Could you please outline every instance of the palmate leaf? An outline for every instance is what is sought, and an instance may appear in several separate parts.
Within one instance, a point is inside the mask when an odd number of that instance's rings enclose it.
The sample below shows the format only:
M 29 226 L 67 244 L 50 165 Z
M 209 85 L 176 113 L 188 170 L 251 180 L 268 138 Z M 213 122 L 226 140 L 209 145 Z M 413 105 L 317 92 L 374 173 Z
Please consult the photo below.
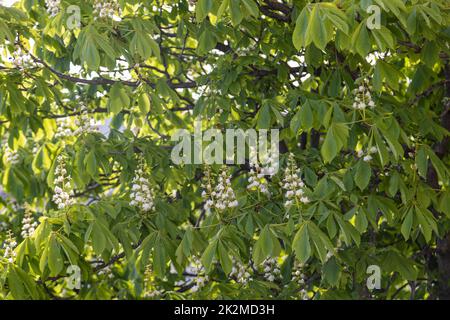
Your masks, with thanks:
M 327 235 L 322 231 L 320 229 L 315 223 L 309 223 L 308 226 L 308 232 L 310 236 L 316 253 L 321 262 L 324 263 L 326 260 L 327 253 L 334 251 L 333 246 Z
M 445 240 L 449 237 L 450 210 L 448 157 L 447 66 L 449 26 L 445 1 L 290 1 L 216 0 L 148 2 L 113 2 L 111 11 L 81 5 L 80 17 L 64 3 L 53 16 L 50 1 L 43 8 L 34 1 L 22 0 L 12 7 L 0 6 L 0 245 L 0 299 L 249 299 L 286 298 L 407 299 L 444 299 L 449 286 L 440 280 L 449 274 L 442 263 L 424 263 L 424 252 L 427 261 L 445 261 Z M 198 156 L 208 147 L 205 132 L 208 128 L 226 135 L 228 129 L 238 129 L 263 140 L 264 129 L 278 131 L 278 138 L 278 157 L 267 175 L 260 156 L 259 167 L 249 161 L 249 140 L 225 139 L 220 151 L 244 152 L 238 161 L 208 166 L 203 163 L 175 164 L 172 152 L 182 145 Z M 367 266 L 380 266 L 381 290 L 366 290 Z M 381 8 L 381 24 L 378 29 L 367 25 L 374 17 L 369 5 Z M 214 205 L 224 192 L 239 203 L 236 207 Z M 69 280 L 79 266 L 82 288 L 71 289 Z M 67 206 L 58 205 L 56 193 L 68 199 Z M 185 141 L 171 139 L 180 132 L 185 134 Z M 64 160 L 64 169 L 56 166 L 59 154 Z
M 346 145 L 348 137 L 348 128 L 345 124 L 339 123 L 333 123 L 328 129 L 324 142 L 321 148 L 321 153 L 325 163 L 330 162 L 335 158 L 340 150 Z
M 301 263 L 306 263 L 306 262 L 309 258 L 311 255 L 311 249 L 309 236 L 308 231 L 308 227 L 307 223 L 303 223 L 300 227 L 294 238 L 293 243 L 293 247 L 296 254 L 296 256 Z

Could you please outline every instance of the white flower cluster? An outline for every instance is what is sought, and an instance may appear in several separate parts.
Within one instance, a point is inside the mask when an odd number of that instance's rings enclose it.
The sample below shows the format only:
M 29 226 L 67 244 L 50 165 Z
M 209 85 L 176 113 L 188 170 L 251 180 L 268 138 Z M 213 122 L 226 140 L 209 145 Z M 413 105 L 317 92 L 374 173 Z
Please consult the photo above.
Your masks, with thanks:
M 197 257 L 193 257 L 193 261 L 192 263 L 193 267 L 192 270 L 196 273 L 196 277 L 194 279 L 194 284 L 191 288 L 191 292 L 197 292 L 206 285 L 206 284 L 209 280 L 208 276 L 204 274 L 204 268 L 201 262 Z
M 197 292 L 206 285 L 206 284 L 209 280 L 209 277 L 206 275 L 199 275 L 194 279 L 195 283 L 191 288 L 191 292 Z
M 149 180 L 145 176 L 145 167 L 144 160 L 140 159 L 138 167 L 135 172 L 135 175 L 132 181 L 132 184 L 130 196 L 131 200 L 130 202 L 130 206 L 138 207 L 141 210 L 146 213 L 155 210 L 154 199 L 154 193 L 151 187 Z
M 147 291 L 144 294 L 144 298 L 157 298 L 163 296 L 165 292 L 164 289 L 156 289 L 155 287 L 155 289 Z
M 212 183 L 211 175 L 209 169 L 206 172 L 205 178 L 206 182 L 201 186 L 205 189 L 202 193 L 202 197 L 205 201 L 204 209 L 207 211 L 212 208 L 216 208 L 217 210 L 222 211 L 228 208 L 233 208 L 238 206 L 238 202 L 236 199 L 236 197 L 231 185 L 231 177 L 229 176 L 227 168 L 224 166 L 221 171 L 219 175 L 217 184 L 213 190 L 211 183 Z
M 67 174 L 64 157 L 62 155 L 58 155 L 57 160 L 57 164 L 55 170 L 55 175 L 56 177 L 54 182 L 55 184 L 53 199 L 53 201 L 58 207 L 58 209 L 63 209 L 75 203 L 74 199 L 72 198 L 74 194 L 73 190 L 71 186 L 71 176 Z
M 106 276 L 106 277 L 111 279 L 114 276 L 112 272 L 112 265 L 105 265 L 105 263 L 101 258 L 97 257 L 95 257 L 95 259 L 93 263 L 92 262 L 92 266 L 96 271 L 98 276 Z
M 365 79 L 363 84 L 353 90 L 354 98 L 353 108 L 359 110 L 363 110 L 367 108 L 368 107 L 373 108 L 375 107 L 375 103 L 372 99 L 371 92 L 370 94 L 371 87 L 370 87 L 367 79 Z
M 268 182 L 264 174 L 258 164 L 255 165 L 255 166 L 250 169 L 249 176 L 248 180 L 249 184 L 247 187 L 248 190 L 256 190 L 264 194 L 269 195 L 270 195 L 270 192 L 268 188 Z
M 268 281 L 273 282 L 280 277 L 281 273 L 281 271 L 275 258 L 269 257 L 264 260 L 263 263 L 264 278 Z
M 32 236 L 38 224 L 33 217 L 32 214 L 31 210 L 26 205 L 25 214 L 22 220 L 22 226 L 21 235 L 24 239 Z
M 248 270 L 249 268 L 242 263 L 238 261 L 236 261 L 233 257 L 233 265 L 232 270 L 229 276 L 231 277 L 235 277 L 236 282 L 241 283 L 239 284 L 245 285 L 249 282 L 253 280 L 249 271 Z
M 15 50 L 12 55 L 12 62 L 16 68 L 20 69 L 21 70 L 33 67 L 34 66 L 34 62 L 30 54 L 24 52 L 20 46 L 16 44 Z
M 98 130 L 98 123 L 93 118 L 89 118 L 88 110 L 86 106 L 82 105 L 80 109 L 80 113 L 79 117 L 75 120 L 75 124 L 78 128 L 74 131 L 74 135 L 81 135 L 85 133 L 90 133 L 99 131 Z
M 27 144 L 31 150 L 33 155 L 37 154 L 38 151 L 41 145 L 40 142 L 35 140 L 35 137 L 31 137 L 33 136 L 27 138 Z
M 151 281 L 152 269 L 150 265 L 147 265 L 145 269 L 144 276 L 144 295 L 143 293 L 144 298 L 156 298 L 161 296 L 165 293 L 163 289 L 151 288 Z
M 16 252 L 14 250 L 17 245 L 17 243 L 13 236 L 11 231 L 8 231 L 8 236 L 4 243 L 4 247 L 5 251 L 4 252 L 4 256 L 3 256 L 9 263 L 13 263 L 16 256 Z
M 366 153 L 362 150 L 360 150 L 357 152 L 357 156 L 360 158 L 363 157 L 363 161 L 368 162 L 372 160 L 373 159 L 372 154 L 374 154 L 378 152 L 378 148 L 374 146 L 373 146 L 367 150 Z
M 73 131 L 70 126 L 69 122 L 67 118 L 59 118 L 61 119 L 57 119 L 57 130 L 54 136 L 55 138 L 59 139 L 72 136 L 73 135 Z
M 276 174 L 279 165 L 278 160 L 278 156 L 276 156 L 270 151 L 265 152 L 259 155 L 257 148 L 253 146 L 250 146 L 249 153 L 250 162 L 250 166 L 260 168 L 259 170 L 262 175 L 271 177 Z M 261 166 L 260 166 L 258 162 L 258 157 L 260 160 Z
M 306 289 L 302 288 L 299 292 L 300 298 L 303 300 L 309 300 L 309 298 L 308 293 Z
M 2 221 L 0 223 L 0 232 L 4 231 L 4 230 L 8 229 L 8 224 L 6 222 Z M 0 212 L 1 215 L 3 212 Z
M 52 17 L 56 16 L 59 13 L 60 9 L 60 0 L 45 0 L 46 5 L 47 9 L 47 13 Z
M 11 150 L 8 145 L 5 150 L 5 154 L 6 162 L 12 165 L 15 165 L 20 163 L 20 155 L 18 151 L 12 150 Z
M 94 3 L 94 15 L 95 15 L 100 18 L 106 18 L 113 19 L 115 13 L 117 12 L 117 13 L 119 17 L 122 13 L 118 1 L 112 0 L 95 0 Z
M 296 261 L 292 270 L 292 281 L 297 283 L 298 285 L 303 286 L 305 283 L 306 276 L 302 273 L 303 265 L 299 263 Z
M 8 132 L 4 133 L 1 137 L 1 142 L 0 147 L 4 146 L 2 145 L 7 145 L 8 143 L 9 137 L 9 133 Z
M 281 184 L 282 188 L 286 191 L 285 193 L 286 201 L 284 205 L 287 208 L 293 205 L 292 204 L 300 202 L 306 204 L 310 202 L 309 198 L 304 195 L 304 189 L 305 185 L 299 176 L 300 172 L 295 162 L 294 156 L 291 152 L 288 159 L 288 164 L 286 168 L 284 173 L 284 177 Z
M 110 279 L 112 279 L 114 276 L 112 272 L 112 268 L 111 265 L 107 265 L 109 266 L 104 267 L 99 270 L 97 274 L 100 276 L 104 276 L 103 275 Z

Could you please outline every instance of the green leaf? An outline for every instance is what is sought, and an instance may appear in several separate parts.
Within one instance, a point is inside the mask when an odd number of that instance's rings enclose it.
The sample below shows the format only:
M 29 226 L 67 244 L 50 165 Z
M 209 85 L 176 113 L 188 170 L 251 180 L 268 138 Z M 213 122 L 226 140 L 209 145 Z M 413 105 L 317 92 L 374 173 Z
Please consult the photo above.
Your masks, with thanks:
M 138 105 L 140 110 L 143 115 L 146 115 L 150 110 L 150 101 L 149 96 L 145 93 L 143 93 L 139 96 L 138 101 Z
M 394 171 L 389 180 L 388 194 L 392 197 L 394 197 L 398 190 L 399 186 L 400 175 L 399 175 L 397 171 Z
M 310 43 L 306 43 L 307 32 L 309 17 L 310 15 L 308 10 L 306 6 L 305 6 L 298 17 L 297 18 L 292 38 L 293 43 L 296 49 L 299 50 L 303 47 L 307 46 Z
M 362 160 L 359 160 L 358 164 L 357 164 L 355 169 L 356 169 L 354 177 L 354 181 L 361 191 L 365 189 L 368 185 L 369 184 L 372 172 L 370 165 L 366 162 Z
M 366 230 L 368 226 L 368 222 L 365 211 L 363 210 L 359 210 L 355 218 L 355 227 L 361 234 L 366 231 Z
M 243 14 L 241 9 L 240 6 L 241 1 L 239 0 L 230 0 L 230 11 L 232 24 L 234 27 L 240 24 L 243 18 Z
M 362 21 L 359 25 L 355 30 L 352 37 L 352 42 L 357 53 L 364 58 L 366 57 L 371 49 L 371 44 L 368 31 L 367 30 L 365 21 Z
M 446 180 L 447 175 L 448 171 L 447 168 L 441 160 L 439 159 L 431 148 L 427 146 L 426 150 L 431 162 L 437 173 L 439 179 L 443 184 Z
M 427 177 L 428 167 L 428 157 L 426 153 L 424 148 L 420 148 L 417 150 L 416 157 L 416 163 L 417 169 L 419 173 L 422 178 L 426 178 Z
M 439 203 L 439 209 L 441 212 L 445 213 L 447 217 L 450 217 L 450 191 L 446 190 L 448 191 L 442 193 Z
M 262 107 L 260 109 L 257 114 L 256 119 L 257 117 L 257 125 L 258 129 L 268 129 L 270 128 L 271 120 L 271 116 L 270 107 L 267 103 L 263 103 Z
M 266 256 L 270 256 L 272 253 L 274 247 L 271 235 L 271 232 L 268 225 L 266 225 L 262 231 L 258 240 L 258 242 L 260 242 L 262 246 L 264 255 Z
M 220 262 L 225 274 L 229 275 L 228 274 L 232 271 L 233 264 L 231 259 L 228 254 L 228 252 L 222 241 L 219 241 L 218 244 L 218 253 Z
M 111 45 L 110 44 L 109 40 L 103 35 L 96 32 L 95 32 L 92 37 L 96 42 L 98 46 L 99 47 L 103 50 L 110 59 L 114 60 L 116 59 L 116 55 L 115 51 Z
M 60 246 L 57 241 L 55 235 L 50 236 L 50 241 L 48 247 L 48 265 L 52 276 L 56 276 L 62 271 L 64 264 L 63 265 L 63 260 L 61 255 Z
M 206 17 L 212 8 L 213 3 L 212 0 L 199 0 L 197 3 L 195 13 L 196 11 L 196 19 L 198 22 L 202 22 Z
M 410 235 L 411 230 L 413 223 L 413 209 L 409 209 L 401 226 L 401 232 L 405 239 L 406 240 L 408 240 Z
M 309 239 L 307 223 L 303 223 L 300 227 L 294 238 L 293 243 L 293 248 L 296 254 L 296 256 L 301 263 L 306 263 L 306 262 L 309 258 L 311 254 L 311 247 L 309 241 Z
M 223 0 L 217 12 L 217 19 L 220 20 L 222 16 L 225 11 L 229 6 L 230 4 L 230 0 Z
M 166 253 L 165 244 L 164 240 L 160 239 L 154 247 L 153 250 L 153 267 L 156 275 L 161 278 L 164 278 L 166 271 Z
M 94 251 L 97 255 L 101 255 L 105 249 L 106 245 L 106 238 L 98 222 L 93 222 L 92 225 L 92 243 Z
M 311 39 L 318 49 L 324 50 L 328 41 L 328 36 L 326 28 L 323 20 L 320 14 L 319 5 L 314 5 L 309 18 L 308 25 L 306 33 L 306 44 L 311 43 Z
M 241 0 L 244 6 L 250 14 L 251 15 L 254 17 L 258 17 L 259 13 L 259 10 L 257 5 L 254 0 Z
M 327 18 L 335 25 L 337 29 L 341 30 L 344 34 L 348 35 L 349 31 L 349 28 L 347 18 L 344 13 L 333 4 L 330 6 L 326 7 L 325 13 L 326 17 Z M 332 3 L 326 3 L 327 5 Z
M 201 258 L 202 263 L 205 268 L 206 272 L 208 273 L 212 270 L 212 265 L 214 257 L 215 259 L 218 242 L 219 241 L 215 240 L 208 245 Z
M 93 177 L 95 177 L 97 174 L 97 162 L 94 149 L 93 149 L 91 150 L 90 150 L 85 159 L 86 171 Z
M 419 210 L 416 206 L 415 214 L 416 212 L 415 216 L 420 227 L 422 233 L 427 243 L 429 243 L 431 239 L 432 235 L 432 230 L 430 225 L 426 218 L 423 214 L 421 210 Z
M 418 272 L 413 261 L 392 250 L 391 249 L 385 257 L 381 266 L 383 271 L 389 273 L 395 271 L 399 272 L 403 279 L 410 280 L 416 280 Z
M 387 148 L 385 144 L 381 138 L 380 134 L 378 130 L 375 130 L 374 133 L 375 140 L 381 165 L 384 167 L 389 161 L 389 154 Z
M 323 268 L 323 279 L 329 284 L 334 287 L 338 284 L 340 276 L 340 268 L 338 264 L 336 263 L 336 259 L 332 256 L 325 264 Z
M 309 130 L 312 128 L 313 124 L 313 115 L 312 110 L 310 105 L 309 100 L 303 105 L 302 105 L 299 111 L 299 114 L 302 128 L 305 130 Z
M 202 55 L 207 53 L 211 50 L 215 48 L 217 41 L 214 33 L 209 28 L 205 28 L 204 30 L 199 37 L 197 49 L 198 54 Z
M 327 133 L 323 144 L 321 150 L 321 154 L 323 159 L 325 163 L 328 163 L 332 161 L 336 156 L 338 151 L 336 139 L 334 136 L 333 130 L 330 128 Z
M 322 232 L 318 226 L 315 223 L 311 222 L 309 223 L 308 224 L 308 232 L 311 239 L 314 245 L 315 250 L 318 256 L 323 264 L 326 260 L 327 252 L 331 251 L 331 253 L 334 249 L 333 246 L 331 242 L 324 232 Z
M 112 112 L 113 114 L 117 114 L 123 109 L 129 106 L 130 102 L 130 99 L 125 89 L 121 83 L 115 83 L 111 88 L 109 94 L 109 102 L 108 104 L 109 112 Z
M 87 40 L 84 45 L 81 58 L 85 62 L 86 62 L 88 68 L 92 70 L 96 70 L 99 68 L 100 62 L 100 57 L 99 52 L 96 46 L 94 41 L 91 41 Z

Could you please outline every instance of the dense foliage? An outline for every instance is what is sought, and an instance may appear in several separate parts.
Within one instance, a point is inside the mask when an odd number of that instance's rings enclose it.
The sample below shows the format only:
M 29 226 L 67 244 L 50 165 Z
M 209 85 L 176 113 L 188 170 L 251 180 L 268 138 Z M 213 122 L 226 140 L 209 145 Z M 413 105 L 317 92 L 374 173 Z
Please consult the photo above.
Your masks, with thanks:
M 449 140 L 450 120 L 449 9 L 447 0 L 338 0 L 330 2 L 294 0 L 197 0 L 64 1 L 22 0 L 10 7 L 0 6 L 0 133 L 1 137 L 0 186 L 0 299 L 276 298 L 281 299 L 421 299 L 450 298 L 450 241 Z M 247 164 L 236 165 L 173 164 L 170 156 L 174 143 L 170 138 L 177 128 L 193 131 L 194 120 L 201 116 L 204 128 L 280 129 L 280 169 L 275 175 L 262 174 Z M 366 285 L 368 265 L 380 266 L 381 289 L 369 290 Z M 69 286 L 75 265 L 81 269 L 81 288 Z M 372 5 L 381 10 L 380 25 L 371 28 L 374 13 Z

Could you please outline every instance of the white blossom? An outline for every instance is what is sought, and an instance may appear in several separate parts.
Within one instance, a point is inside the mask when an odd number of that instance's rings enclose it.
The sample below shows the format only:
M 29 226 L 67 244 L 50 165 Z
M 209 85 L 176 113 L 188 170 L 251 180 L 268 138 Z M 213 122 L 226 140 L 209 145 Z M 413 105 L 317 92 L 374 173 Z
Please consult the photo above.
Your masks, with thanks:
M 276 281 L 277 280 L 281 277 L 281 271 L 279 267 L 278 263 L 276 259 L 271 257 L 268 257 L 263 261 L 262 266 L 264 273 L 264 277 L 267 281 L 272 282 Z
M 33 218 L 32 213 L 28 205 L 26 203 L 25 208 L 25 212 L 24 216 L 22 220 L 22 227 L 21 234 L 22 238 L 27 238 L 32 236 L 38 224 L 36 220 Z
M 236 261 L 233 256 L 233 265 L 232 270 L 229 276 L 234 277 L 236 282 L 245 285 L 252 281 L 253 279 L 250 272 L 250 267 L 245 265 L 242 262 Z
M 302 300 L 309 300 L 309 298 L 308 293 L 306 289 L 301 289 L 299 293 Z
M 296 261 L 293 266 L 292 271 L 291 277 L 292 281 L 297 283 L 299 286 L 303 286 L 305 285 L 306 277 L 302 270 L 304 269 L 304 265 Z
M 74 193 L 70 182 L 72 178 L 67 173 L 64 157 L 62 155 L 58 155 L 57 160 L 57 164 L 55 170 L 55 178 L 54 183 L 55 185 L 54 190 L 53 201 L 57 206 L 60 210 L 65 208 L 74 204 L 75 202 L 73 198 Z
M 372 160 L 373 160 L 372 154 L 376 153 L 378 152 L 378 148 L 376 146 L 372 146 L 367 150 L 365 151 L 361 149 L 357 151 L 357 156 L 358 158 L 362 158 L 364 162 L 369 162 Z
M 372 98 L 370 90 L 371 90 L 368 79 L 364 79 L 363 83 L 357 88 L 353 90 L 354 98 L 353 107 L 354 109 L 363 110 L 367 108 L 368 107 L 373 108 L 375 107 L 375 103 Z
M 201 186 L 205 189 L 202 192 L 202 196 L 204 200 L 204 209 L 208 211 L 213 208 L 222 211 L 232 208 L 237 207 L 239 203 L 236 199 L 235 193 L 231 185 L 231 177 L 228 173 L 227 167 L 223 166 L 218 178 L 217 184 L 213 189 L 212 185 L 213 181 L 211 173 L 208 167 L 205 173 L 204 182 Z
M 151 278 L 152 280 L 152 269 L 150 265 L 147 265 L 145 269 L 144 276 L 144 292 L 143 294 L 144 298 L 151 298 L 149 299 L 157 298 L 161 297 L 165 292 L 164 289 L 160 289 L 155 287 L 152 283 Z
M 8 236 L 5 241 L 3 246 L 5 250 L 4 253 L 3 257 L 10 263 L 13 263 L 16 256 L 16 252 L 14 251 L 17 245 L 17 243 L 11 231 L 8 231 Z
M 47 13 L 52 17 L 56 16 L 60 11 L 60 0 L 45 0 L 46 5 L 47 9 Z
M 59 118 L 61 119 L 57 119 L 57 130 L 54 136 L 56 139 L 60 139 L 73 136 L 74 133 L 70 126 L 69 122 L 67 118 Z
M 20 163 L 20 155 L 18 151 L 10 149 L 8 145 L 5 149 L 5 158 L 6 162 L 12 165 L 15 165 Z
M 76 135 L 81 135 L 85 133 L 89 133 L 98 132 L 99 125 L 97 121 L 96 122 L 94 118 L 89 118 L 89 115 L 87 107 L 83 103 L 80 108 L 80 113 L 79 117 L 75 120 L 75 124 L 77 125 L 77 129 L 75 130 L 73 134 Z
M 94 3 L 94 9 L 93 11 L 95 16 L 99 18 L 106 18 L 113 19 L 115 14 L 117 13 L 117 16 L 121 16 L 122 12 L 122 11 L 119 5 L 118 1 L 112 0 L 95 0 Z
M 100 276 L 104 276 L 107 278 L 112 279 L 114 276 L 112 269 L 112 265 L 110 265 L 106 264 L 103 260 L 97 257 L 95 261 L 92 266 L 93 266 L 96 271 L 97 269 L 97 275 Z
M 138 166 L 135 172 L 135 175 L 132 181 L 132 185 L 131 189 L 130 198 L 131 200 L 129 204 L 132 206 L 136 207 L 145 213 L 155 210 L 154 196 L 154 192 L 151 186 L 150 182 L 146 176 L 145 171 L 145 164 L 143 159 L 141 158 L 139 162 Z
M 6 222 L 2 221 L 0 221 L 0 232 L 1 232 L 7 229 L 8 228 L 8 224 Z M 3 212 L 0 212 L 0 216 L 2 213 Z
M 305 195 L 305 185 L 299 176 L 300 172 L 295 162 L 294 156 L 291 152 L 288 159 L 288 164 L 284 172 L 284 177 L 281 184 L 282 187 L 285 191 L 285 196 L 286 200 L 284 204 L 287 209 L 295 203 L 301 203 L 306 204 L 310 202 L 310 199 Z
M 21 70 L 28 69 L 34 66 L 35 65 L 34 61 L 31 56 L 31 55 L 23 51 L 21 47 L 19 45 L 15 45 L 15 50 L 12 54 L 12 62 L 15 67 Z
M 247 187 L 248 190 L 256 190 L 264 194 L 269 195 L 270 195 L 270 192 L 268 188 L 268 182 L 258 164 L 254 164 L 256 165 L 250 169 L 248 180 L 249 183 Z
M 191 270 L 194 274 L 195 272 L 195 277 L 193 280 L 194 284 L 190 289 L 193 293 L 197 292 L 205 286 L 209 280 L 209 276 L 205 275 L 205 270 L 201 262 L 197 257 L 193 257 L 192 266 Z

